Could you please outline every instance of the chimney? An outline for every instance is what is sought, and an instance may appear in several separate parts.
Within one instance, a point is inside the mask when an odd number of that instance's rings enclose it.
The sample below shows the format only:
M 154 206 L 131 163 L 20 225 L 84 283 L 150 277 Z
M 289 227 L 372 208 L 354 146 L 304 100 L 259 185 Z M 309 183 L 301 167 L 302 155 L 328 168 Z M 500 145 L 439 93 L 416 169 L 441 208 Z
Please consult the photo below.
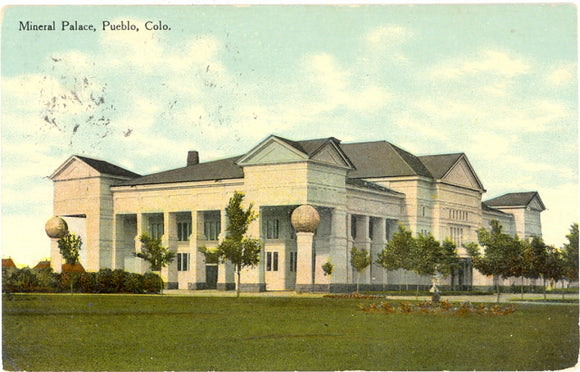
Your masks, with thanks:
M 199 162 L 199 155 L 198 151 L 190 151 L 188 152 L 187 161 L 187 166 L 197 165 Z

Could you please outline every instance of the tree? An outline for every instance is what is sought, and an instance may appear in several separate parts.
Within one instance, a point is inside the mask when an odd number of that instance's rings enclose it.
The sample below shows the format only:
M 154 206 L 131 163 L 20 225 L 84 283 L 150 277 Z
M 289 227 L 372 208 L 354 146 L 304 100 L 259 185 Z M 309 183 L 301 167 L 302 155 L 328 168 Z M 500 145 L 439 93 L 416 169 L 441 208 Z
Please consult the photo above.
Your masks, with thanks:
M 334 269 L 334 265 L 330 262 L 330 259 L 328 259 L 326 263 L 322 265 L 322 268 L 325 276 L 328 276 L 332 275 Z
M 74 233 L 67 233 L 67 234 L 58 239 L 58 246 L 61 254 L 66 263 L 72 267 L 79 263 L 80 254 L 80 250 L 82 245 L 82 239 Z M 78 272 L 71 272 L 67 274 L 70 275 L 70 285 L 71 295 L 72 295 Z
M 259 264 L 259 256 L 262 246 L 260 240 L 246 237 L 245 235 L 251 222 L 257 219 L 258 215 L 253 210 L 253 204 L 252 202 L 246 210 L 242 209 L 241 204 L 244 198 L 244 194 L 236 191 L 229 201 L 226 211 L 228 217 L 229 223 L 226 229 L 227 233 L 225 239 L 217 246 L 218 255 L 222 262 L 228 261 L 233 264 L 237 275 L 236 295 L 239 297 L 240 291 L 240 274 L 242 269 L 246 267 L 253 267 Z
M 58 239 L 58 246 L 61 254 L 66 263 L 72 266 L 76 265 L 79 261 L 80 254 L 80 250 L 82 245 L 82 239 L 74 233 L 67 233 L 67 234 Z
M 442 259 L 438 266 L 438 270 L 444 277 L 448 277 L 450 275 L 454 275 L 460 267 L 460 259 L 457 253 L 457 247 L 454 241 L 453 242 L 448 236 L 441 245 L 442 255 Z
M 514 275 L 514 263 L 518 261 L 520 249 L 519 239 L 516 239 L 502 232 L 503 226 L 494 218 L 491 222 L 491 232 L 481 227 L 478 231 L 478 238 L 479 244 L 484 250 L 482 255 L 477 244 L 469 244 L 465 247 L 472 258 L 474 267 L 485 275 L 492 275 L 496 286 L 497 294 L 497 303 L 500 299 L 500 292 L 499 279 L 508 277 Z
M 173 261 L 176 257 L 176 253 L 161 245 L 161 239 L 151 237 L 147 234 L 143 234 L 138 238 L 142 244 L 142 251 L 135 253 L 135 256 L 144 260 L 150 264 L 151 271 L 159 271 Z
M 544 290 L 544 297 L 546 297 L 546 282 L 547 278 L 546 275 L 548 270 L 549 250 L 547 246 L 540 237 L 535 236 L 525 245 L 524 256 L 524 265 L 525 269 L 524 272 L 527 277 L 535 279 L 542 278 Z
M 579 241 L 579 234 L 578 223 L 573 223 L 570 228 L 570 233 L 566 236 L 568 240 L 568 243 L 565 243 L 562 251 L 565 269 L 565 276 L 570 282 L 574 282 L 578 281 L 579 271 L 579 253 L 578 249 Z
M 357 279 L 357 287 L 356 291 L 359 292 L 360 277 L 363 271 L 369 266 L 371 262 L 371 258 L 369 252 L 365 249 L 358 249 L 354 245 L 351 250 L 351 266 L 356 270 L 358 274 Z
M 383 250 L 378 254 L 376 263 L 387 270 L 397 270 L 401 269 L 408 270 L 412 270 L 411 252 L 414 248 L 415 242 L 411 231 L 406 229 L 402 224 L 399 224 L 399 230 L 394 234 L 392 239 L 388 242 Z M 409 285 L 406 282 L 407 290 Z

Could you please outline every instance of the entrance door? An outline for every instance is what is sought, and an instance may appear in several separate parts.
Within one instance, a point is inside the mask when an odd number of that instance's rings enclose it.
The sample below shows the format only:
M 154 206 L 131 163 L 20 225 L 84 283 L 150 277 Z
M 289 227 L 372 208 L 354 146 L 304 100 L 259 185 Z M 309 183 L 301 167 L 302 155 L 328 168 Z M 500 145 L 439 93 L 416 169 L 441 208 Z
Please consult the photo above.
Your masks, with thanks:
M 215 265 L 206 265 L 206 283 L 207 289 L 217 289 L 218 271 L 218 266 L 214 264 Z

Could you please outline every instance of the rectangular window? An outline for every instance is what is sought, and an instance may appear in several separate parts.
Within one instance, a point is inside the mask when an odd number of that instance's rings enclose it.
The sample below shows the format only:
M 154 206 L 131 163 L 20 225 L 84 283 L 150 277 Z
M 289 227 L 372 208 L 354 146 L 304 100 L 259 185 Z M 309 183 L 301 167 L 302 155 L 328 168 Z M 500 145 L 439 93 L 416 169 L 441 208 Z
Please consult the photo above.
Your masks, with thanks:
M 289 252 L 289 271 L 291 272 L 295 272 L 295 253 L 297 252 Z
M 191 222 L 178 222 L 177 225 L 177 229 L 178 241 L 188 241 L 190 236 L 192 232 L 192 226 Z
M 293 255 L 294 258 L 293 259 L 292 271 L 295 272 L 297 271 L 297 252 L 291 252 L 291 256 Z
M 163 223 L 150 223 L 149 227 L 149 231 L 151 238 L 156 239 L 160 239 L 163 235 L 164 231 L 163 230 Z
M 388 220 L 386 220 L 385 223 L 385 239 L 388 241 L 390 238 L 390 224 Z
M 356 228 L 356 218 L 353 214 L 351 217 L 351 236 L 353 239 L 356 238 L 357 233 Z
M 277 219 L 269 219 L 266 221 L 267 227 L 267 234 L 266 238 L 269 239 L 279 239 L 279 220 Z
M 266 271 L 278 271 L 278 264 L 279 260 L 278 259 L 279 257 L 278 252 L 266 252 Z
M 189 253 L 177 253 L 177 270 L 180 271 L 189 271 L 190 255 Z
M 369 218 L 369 237 L 372 241 L 374 234 L 374 228 L 373 219 L 371 218 Z
M 221 222 L 219 221 L 205 221 L 204 224 L 204 233 L 206 237 L 206 240 L 213 241 L 219 240 L 218 239 L 221 229 Z

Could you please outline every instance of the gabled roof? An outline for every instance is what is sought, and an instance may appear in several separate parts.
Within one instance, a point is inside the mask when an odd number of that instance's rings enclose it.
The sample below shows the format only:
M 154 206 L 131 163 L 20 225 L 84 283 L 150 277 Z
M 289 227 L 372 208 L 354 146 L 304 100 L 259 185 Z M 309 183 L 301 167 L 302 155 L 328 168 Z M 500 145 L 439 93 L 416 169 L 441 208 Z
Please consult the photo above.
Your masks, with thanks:
M 441 154 L 421 156 L 419 158 L 421 161 L 427 168 L 436 180 L 443 180 L 451 174 L 456 165 L 463 160 L 467 166 L 478 188 L 485 191 L 482 183 L 470 163 L 465 153 L 453 153 L 451 154 Z
M 2 268 L 15 268 L 16 266 L 12 259 L 10 258 L 6 259 L 2 259 Z
M 537 191 L 532 191 L 530 192 L 520 192 L 508 193 L 486 201 L 485 202 L 488 206 L 495 207 L 527 207 L 535 197 L 540 205 L 542 211 L 546 209 Z
M 345 183 L 355 186 L 372 190 L 387 192 L 404 196 L 404 193 L 399 192 L 394 190 L 380 185 L 373 182 L 366 181 L 361 179 L 347 178 Z
M 464 153 L 456 153 L 452 154 L 445 154 L 435 155 L 419 156 L 419 158 L 435 179 L 442 179 L 457 162 L 461 157 Z
M 349 173 L 349 178 L 374 178 L 385 177 L 408 176 L 422 176 L 432 178 L 431 173 L 417 157 L 410 153 L 386 141 L 378 141 L 376 142 L 368 142 L 341 144 L 341 148 L 353 163 L 356 169 Z
M 214 180 L 233 179 L 244 178 L 243 169 L 236 163 L 240 156 L 220 160 L 212 161 L 161 172 L 155 173 L 117 184 L 116 186 L 128 186 L 152 184 L 188 182 Z
M 86 163 L 93 168 L 99 172 L 103 174 L 120 176 L 127 177 L 140 177 L 140 175 L 111 163 L 106 161 L 77 155 L 74 156 Z
M 53 179 L 64 169 L 76 159 L 83 162 L 98 172 L 102 174 L 114 176 L 118 176 L 128 178 L 133 178 L 140 177 L 140 175 L 116 165 L 103 160 L 96 159 L 78 155 L 73 155 L 53 172 L 53 173 L 49 178 Z

